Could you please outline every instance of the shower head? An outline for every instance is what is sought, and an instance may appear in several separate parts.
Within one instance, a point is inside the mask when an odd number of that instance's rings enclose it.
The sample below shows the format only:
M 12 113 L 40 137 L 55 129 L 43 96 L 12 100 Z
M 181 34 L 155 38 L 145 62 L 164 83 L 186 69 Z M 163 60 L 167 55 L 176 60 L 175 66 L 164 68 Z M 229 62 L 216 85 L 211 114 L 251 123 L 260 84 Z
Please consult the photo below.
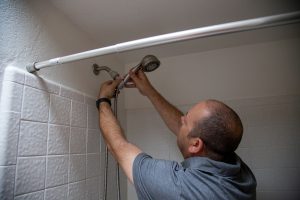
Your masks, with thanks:
M 144 57 L 139 65 L 140 69 L 141 69 L 145 72 L 149 72 L 153 71 L 159 67 L 160 65 L 160 61 L 153 55 L 148 55 Z
M 131 69 L 131 71 L 135 73 L 139 70 L 141 70 L 145 72 L 149 72 L 153 71 L 159 67 L 160 65 L 160 61 L 153 55 L 146 55 L 138 65 Z M 119 83 L 118 90 L 121 90 L 128 81 L 130 77 L 128 73 L 120 84 Z

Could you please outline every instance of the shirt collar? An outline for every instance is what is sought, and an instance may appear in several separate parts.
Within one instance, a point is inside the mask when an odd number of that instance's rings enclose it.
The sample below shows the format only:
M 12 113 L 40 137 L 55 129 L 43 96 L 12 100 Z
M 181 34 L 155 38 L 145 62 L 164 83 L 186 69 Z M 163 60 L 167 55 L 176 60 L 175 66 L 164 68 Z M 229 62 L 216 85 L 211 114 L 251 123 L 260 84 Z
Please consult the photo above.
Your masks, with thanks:
M 235 153 L 231 156 L 235 156 L 233 158 L 234 163 L 227 163 L 213 160 L 207 157 L 201 157 L 197 156 L 188 158 L 184 160 L 181 164 L 182 164 L 183 168 L 188 169 L 194 169 L 199 170 L 205 172 L 216 174 L 216 173 L 221 175 L 224 176 L 232 176 L 240 172 L 241 168 L 241 160 Z

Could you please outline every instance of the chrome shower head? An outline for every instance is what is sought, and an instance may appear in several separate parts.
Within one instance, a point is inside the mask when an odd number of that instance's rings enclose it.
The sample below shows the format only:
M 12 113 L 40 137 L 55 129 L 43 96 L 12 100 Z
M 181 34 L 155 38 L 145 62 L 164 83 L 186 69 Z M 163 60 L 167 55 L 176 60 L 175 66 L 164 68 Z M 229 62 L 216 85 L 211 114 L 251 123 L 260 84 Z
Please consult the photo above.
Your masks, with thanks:
M 149 72 L 153 71 L 159 67 L 160 65 L 160 61 L 153 55 L 148 55 L 144 57 L 141 62 L 139 66 L 140 66 L 141 69 L 145 72 Z
M 160 65 L 160 61 L 153 55 L 146 55 L 138 65 L 131 69 L 131 71 L 135 73 L 136 72 L 141 69 L 142 70 L 145 72 L 149 72 L 153 71 L 159 67 Z M 118 89 L 119 90 L 121 90 L 128 81 L 130 77 L 129 74 L 127 74 L 122 82 L 119 84 Z

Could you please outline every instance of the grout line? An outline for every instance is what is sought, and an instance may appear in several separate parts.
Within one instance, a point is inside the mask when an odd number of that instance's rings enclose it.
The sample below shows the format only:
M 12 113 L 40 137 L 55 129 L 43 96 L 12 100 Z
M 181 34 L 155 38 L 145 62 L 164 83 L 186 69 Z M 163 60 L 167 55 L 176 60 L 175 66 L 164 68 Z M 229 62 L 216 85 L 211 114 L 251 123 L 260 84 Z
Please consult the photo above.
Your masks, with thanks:
M 19 127 L 17 139 L 16 148 L 16 165 L 15 172 L 14 183 L 13 196 L 15 197 L 16 192 L 17 176 L 17 168 L 19 160 L 19 156 L 18 154 L 20 153 L 18 153 L 20 135 L 21 128 L 22 114 L 24 104 L 25 88 L 25 84 L 24 85 L 23 83 L 22 95 L 22 99 L 20 115 L 19 122 L 18 121 Z M 25 83 L 25 76 L 24 78 L 24 83 Z

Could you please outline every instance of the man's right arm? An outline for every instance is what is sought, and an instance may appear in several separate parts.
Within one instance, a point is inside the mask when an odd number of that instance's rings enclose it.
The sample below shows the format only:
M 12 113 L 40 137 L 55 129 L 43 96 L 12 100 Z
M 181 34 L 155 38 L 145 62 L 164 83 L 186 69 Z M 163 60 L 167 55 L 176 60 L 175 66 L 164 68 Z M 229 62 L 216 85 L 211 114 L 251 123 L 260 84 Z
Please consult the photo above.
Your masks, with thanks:
M 130 76 L 132 79 L 135 85 L 143 95 L 147 96 L 158 112 L 170 130 L 176 135 L 178 134 L 181 124 L 181 118 L 183 115 L 183 113 L 165 99 L 151 84 L 142 70 L 138 70 L 140 71 L 136 74 L 130 72 Z

